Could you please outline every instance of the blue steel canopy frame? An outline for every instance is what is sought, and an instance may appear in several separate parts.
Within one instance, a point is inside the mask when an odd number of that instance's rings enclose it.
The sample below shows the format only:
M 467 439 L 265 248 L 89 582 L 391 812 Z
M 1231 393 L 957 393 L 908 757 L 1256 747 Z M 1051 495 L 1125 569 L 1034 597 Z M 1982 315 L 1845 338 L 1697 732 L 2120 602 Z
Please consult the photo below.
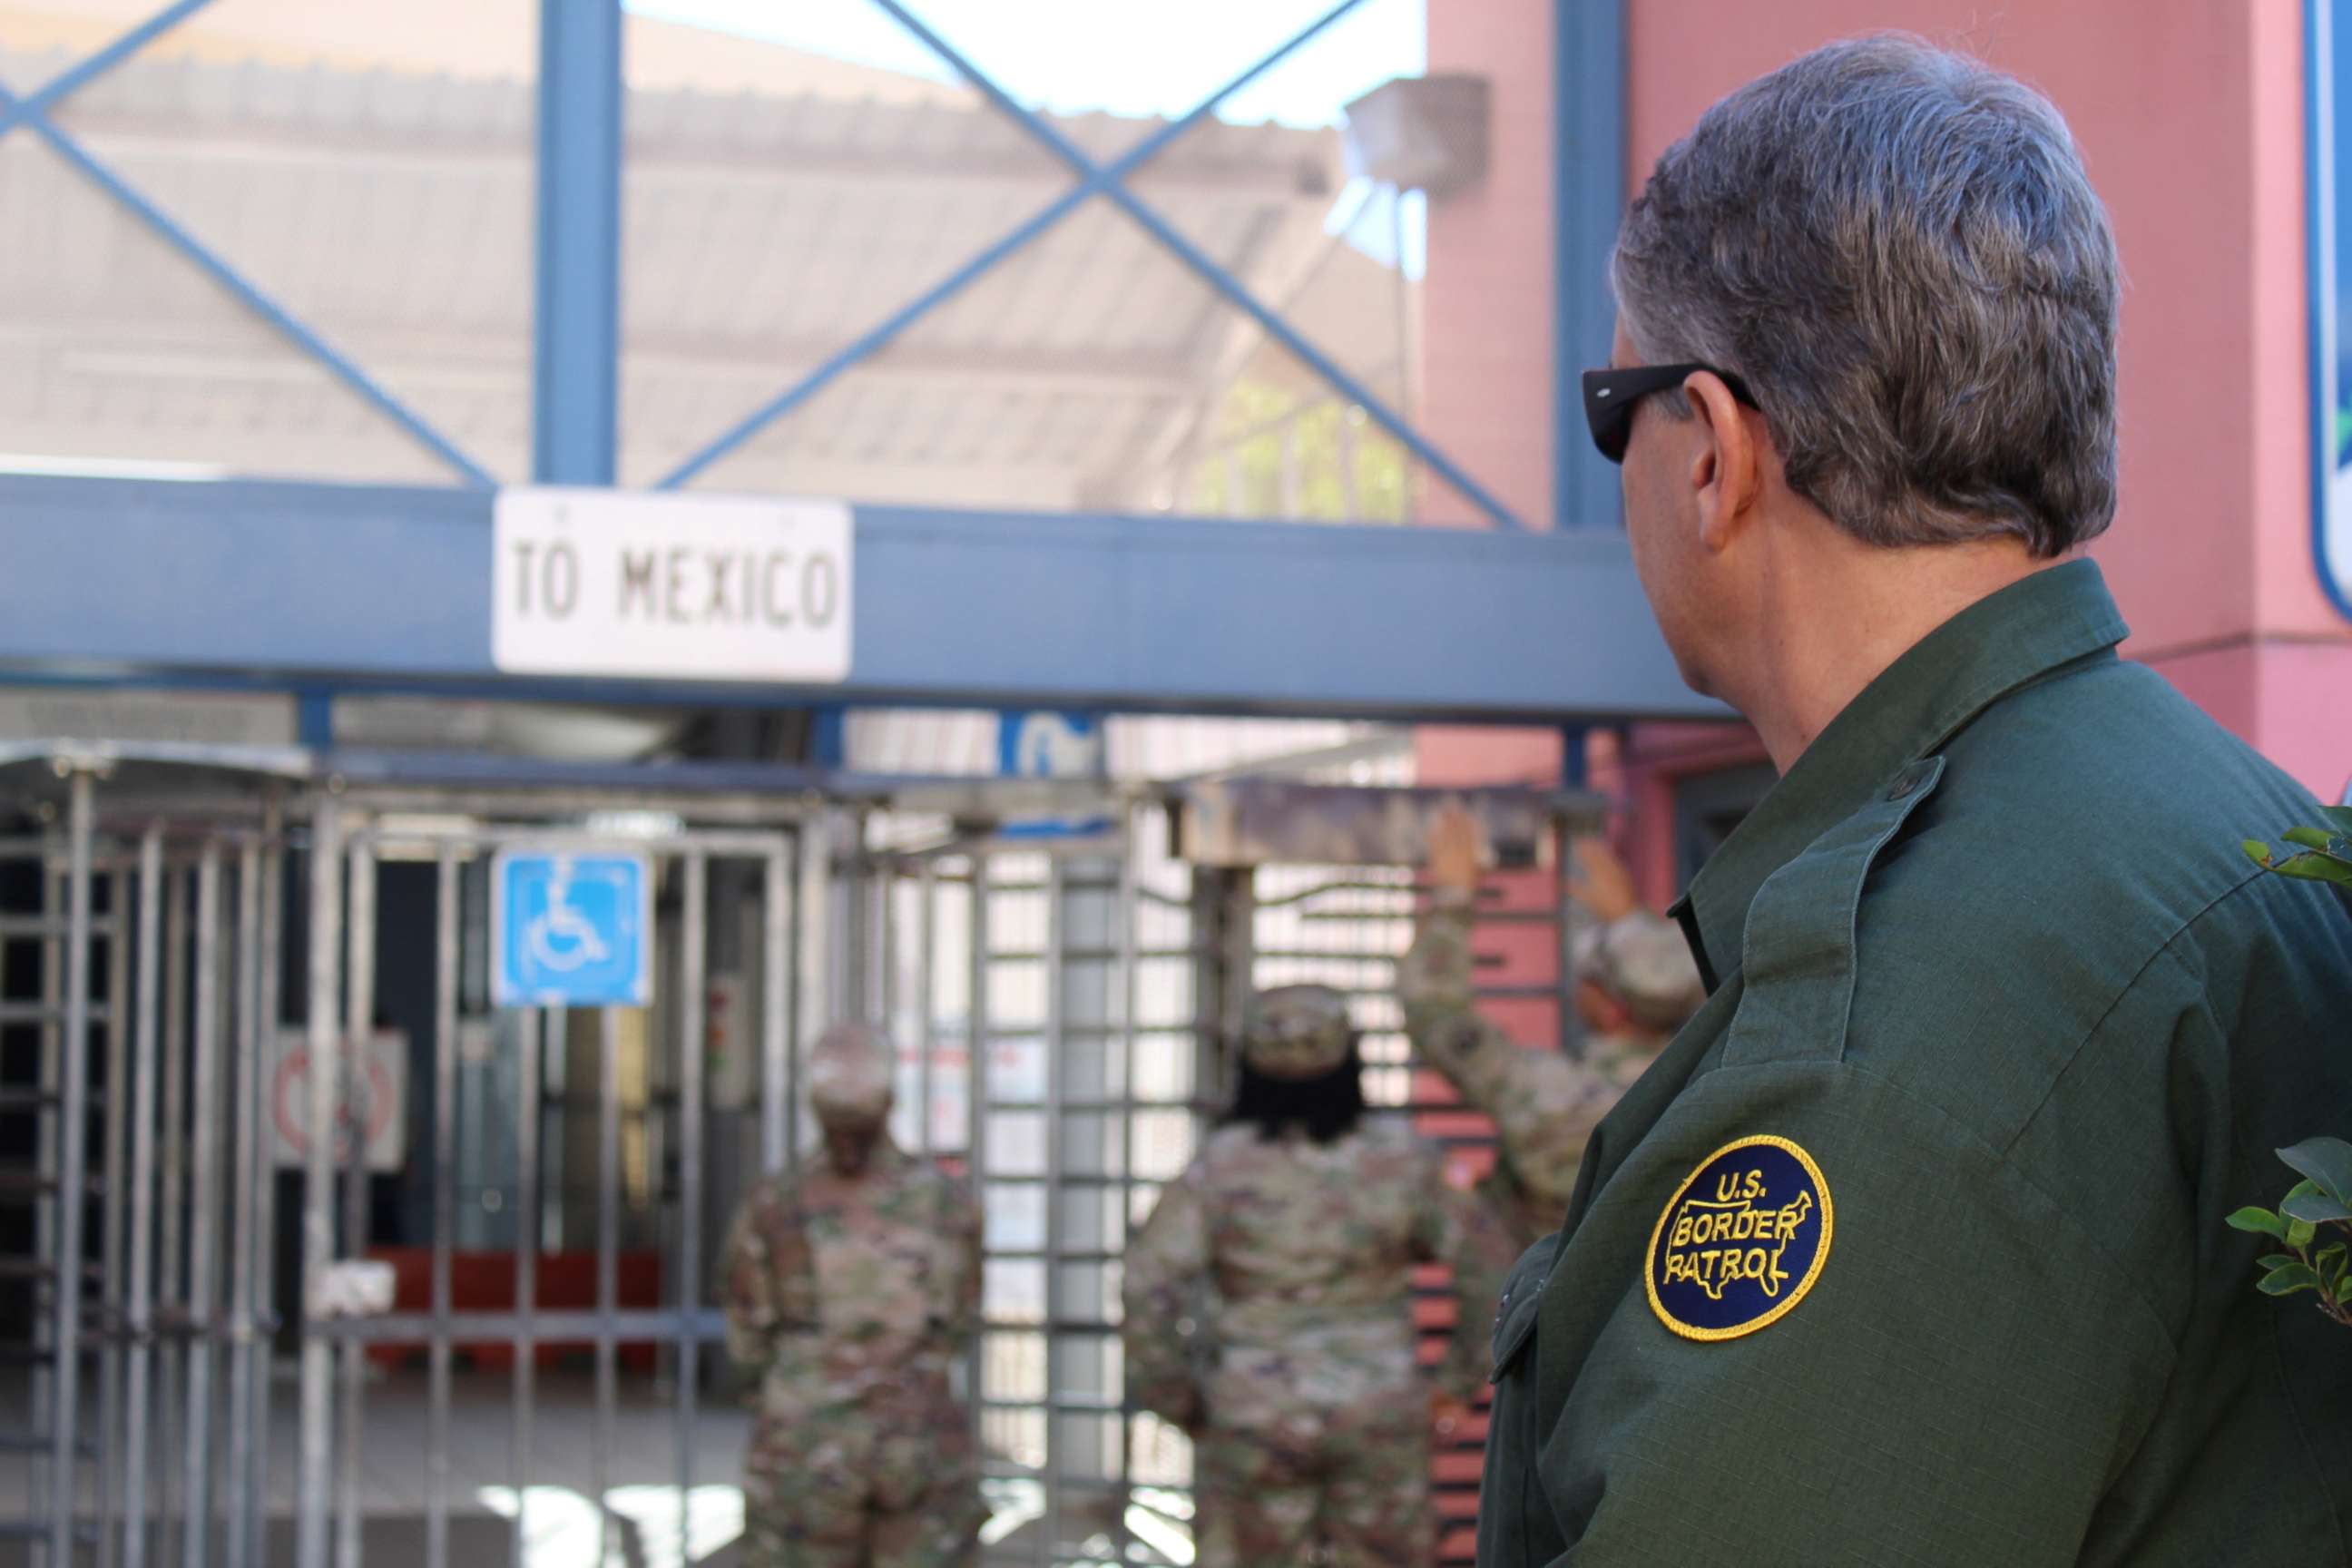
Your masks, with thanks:
M 542 0 L 537 142 L 536 280 L 534 300 L 533 477 L 544 483 L 610 486 L 615 478 L 620 343 L 621 178 L 625 100 L 620 3 L 586 4 L 572 0 Z
M 619 358 L 620 207 L 625 101 L 620 0 L 541 0 L 533 475 L 544 482 L 610 484 L 614 479 Z M 662 489 L 683 486 L 1093 197 L 1107 198 L 1214 291 L 1382 428 L 1500 528 L 1525 527 L 1508 507 L 1127 187 L 1126 178 L 1229 100 L 1364 3 L 1343 0 L 1197 105 L 1108 164 L 1098 164 L 1039 114 L 1022 104 L 899 0 L 872 0 L 1078 177 L 1069 190 L 688 458 L 657 483 Z M 0 134 L 25 126 L 217 284 L 475 486 L 493 485 L 489 472 L 313 328 L 302 321 L 58 126 L 48 112 L 68 95 L 210 5 L 213 0 L 178 0 L 25 98 L 0 88 Z
M 0 86 L 0 136 L 22 126 L 40 137 L 52 150 L 229 294 L 455 470 L 465 483 L 487 489 L 495 483 L 489 472 L 314 329 L 296 317 L 56 123 L 49 111 L 67 97 L 210 5 L 213 0 L 176 0 L 148 21 L 130 30 L 32 93 L 20 97 Z
M 1601 459 L 1587 437 L 1581 405 L 1580 372 L 1609 363 L 1615 310 L 1608 265 L 1626 197 L 1626 27 L 1624 0 L 1553 0 L 1554 407 L 1554 527 L 1615 527 L 1622 501 L 1617 470 Z
M 1232 273 L 1195 246 L 1126 185 L 1125 177 L 1213 111 L 1222 102 L 1297 51 L 1363 2 L 1341 0 L 1304 29 L 1176 121 L 1146 137 L 1109 165 L 1098 165 L 1041 115 L 1025 107 L 899 0 L 871 0 L 1079 178 L 1077 184 L 983 250 L 933 288 L 751 414 L 659 482 L 666 489 L 682 485 L 858 362 L 869 356 L 916 321 L 1094 196 L 1107 198 L 1235 310 L 1239 310 L 1463 495 L 1498 528 L 1524 529 L 1518 518 L 1448 456 L 1250 292 Z
M 32 93 L 0 92 L 0 131 L 30 130 L 225 289 L 449 466 L 460 485 L 444 489 L 230 483 L 175 497 L 95 479 L 0 479 L 1 525 L 17 531 L 9 614 L 0 616 L 0 679 L 268 685 L 302 697 L 306 741 L 326 742 L 325 696 L 336 689 L 387 687 L 620 700 L 785 705 L 843 700 L 1578 722 L 1637 717 L 1717 717 L 1722 710 L 1683 691 L 1646 614 L 1616 531 L 1579 526 L 1576 540 L 1528 532 L 1511 511 L 1125 187 L 1128 175 L 1362 3 L 1341 0 L 1189 111 L 1100 164 L 1007 93 L 898 0 L 873 0 L 1075 174 L 1070 188 L 666 478 L 682 485 L 1094 195 L 1107 199 L 1486 512 L 1493 531 L 1337 528 L 859 506 L 858 528 L 890 544 L 921 537 L 929 549 L 870 553 L 870 568 L 913 573 L 860 610 L 856 679 L 824 689 L 512 679 L 487 665 L 488 469 L 106 165 L 50 117 L 58 103 L 212 3 L 176 0 Z M 533 470 L 541 481 L 610 484 L 614 466 L 624 95 L 620 0 L 541 0 Z M 1606 338 L 1605 259 L 1622 192 L 1623 0 L 1556 0 L 1555 66 L 1562 141 L 1555 177 L 1560 443 L 1556 522 L 1592 523 L 1613 509 L 1613 475 L 1595 468 L 1574 425 L 1573 373 Z M 304 643 L 297 559 L 333 584 L 371 551 L 381 552 L 408 595 L 317 595 L 346 615 L 406 625 L 414 606 L 464 607 L 467 624 L 404 647 L 396 636 Z M 257 536 L 228 514 L 231 501 L 375 533 L 320 541 L 297 531 Z M 977 602 L 968 581 L 928 569 L 978 551 L 1003 603 Z M 1154 661 L 1095 658 L 1087 636 L 1154 650 Z M 157 538 L 150 525 L 175 515 L 190 531 Z M 257 574 L 255 548 L 287 551 Z M 1052 637 L 1030 637 L 1042 605 Z
M 425 693 L 702 707 L 822 702 L 1532 723 L 1724 716 L 1684 687 L 1646 607 L 1621 533 L 1591 529 L 1567 534 L 857 507 L 849 679 L 822 687 L 516 677 L 492 664 L 489 552 L 493 496 L 475 489 L 231 480 L 205 482 L 0 474 L 0 551 L 12 564 L 0 616 L 0 679 Z

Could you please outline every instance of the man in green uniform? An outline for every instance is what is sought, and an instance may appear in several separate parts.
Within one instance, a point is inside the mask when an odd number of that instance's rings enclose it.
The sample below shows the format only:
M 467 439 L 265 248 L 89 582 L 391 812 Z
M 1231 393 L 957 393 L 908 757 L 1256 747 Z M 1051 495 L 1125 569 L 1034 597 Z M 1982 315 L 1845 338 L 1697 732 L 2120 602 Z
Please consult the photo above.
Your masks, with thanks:
M 1612 265 L 1620 317 L 1612 369 L 1587 377 L 1588 416 L 1603 453 L 1622 462 L 1629 545 L 1685 678 L 1754 722 L 1782 777 L 1697 877 L 1678 911 L 1712 994 L 1595 1133 L 1562 1232 L 1522 1258 L 1502 1303 L 1479 1550 L 1483 1564 L 2193 1568 L 2346 1563 L 2352 1511 L 2352 1355 L 2317 1310 L 2254 1291 L 2256 1243 L 2222 1219 L 2282 1185 L 2274 1148 L 2352 1125 L 2351 918 L 2333 889 L 2255 871 L 2237 843 L 2313 817 L 2310 797 L 2114 647 L 2126 634 L 2095 565 L 2075 553 L 2114 514 L 2116 258 L 2105 216 L 2057 111 L 2012 79 L 1911 40 L 1876 37 L 1822 48 L 1727 97 L 1664 157 L 1625 221 Z
M 824 1149 L 754 1190 L 734 1222 L 723 1253 L 722 1287 L 731 1355 L 759 1378 L 745 1479 L 746 1568 L 950 1568 L 973 1562 L 982 1514 L 969 1415 L 951 1390 L 950 1369 L 966 1355 L 979 1325 L 981 1219 L 967 1190 L 931 1163 L 900 1152 L 887 1131 L 895 1053 L 877 1028 L 845 1024 L 826 1031 L 811 1050 L 810 1100 L 824 1132 Z
M 1591 1131 L 1704 1000 L 1705 989 L 1677 925 L 1639 905 L 1629 871 L 1601 840 L 1579 840 L 1571 893 L 1589 920 L 1575 933 L 1576 1005 L 1585 1031 L 1580 1055 L 1520 1047 L 1476 1010 L 1470 940 L 1479 874 L 1476 824 L 1460 806 L 1440 810 L 1430 827 L 1431 906 L 1399 971 L 1398 991 L 1409 1036 L 1420 1058 L 1444 1075 L 1466 1102 L 1496 1122 L 1497 1163 L 1478 1189 L 1524 1248 L 1561 1224 Z
M 1436 1540 L 1430 1486 L 1431 1434 L 1439 1402 L 1459 1405 L 1476 1392 L 1483 1369 L 1485 1310 L 1511 1258 L 1493 1215 L 1444 1183 L 1441 1152 L 1400 1124 L 1365 1120 L 1360 1061 L 1344 996 L 1326 985 L 1278 986 L 1252 999 L 1235 1108 L 1180 1178 L 1167 1186 L 1124 1256 L 1124 1344 L 1130 1396 L 1194 1436 L 1200 1516 L 1197 1568 L 1267 1568 L 1318 1560 L 1332 1568 L 1427 1568 Z M 1432 1261 L 1452 1265 L 1459 1325 L 1434 1380 L 1419 1367 L 1412 1299 L 1415 1268 Z

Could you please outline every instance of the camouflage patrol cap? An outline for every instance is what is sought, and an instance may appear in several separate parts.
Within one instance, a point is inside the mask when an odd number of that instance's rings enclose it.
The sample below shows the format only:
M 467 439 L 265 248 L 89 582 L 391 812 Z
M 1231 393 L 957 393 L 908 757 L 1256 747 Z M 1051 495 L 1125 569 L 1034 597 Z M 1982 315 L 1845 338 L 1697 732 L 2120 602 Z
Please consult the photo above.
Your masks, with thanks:
M 827 1029 L 815 1043 L 810 1055 L 810 1096 L 812 1107 L 819 1116 L 877 1120 L 887 1113 L 892 1102 L 896 1052 L 883 1031 L 871 1024 L 843 1023 Z
M 1257 993 L 1250 1005 L 1243 1042 L 1244 1058 L 1254 1070 L 1269 1078 L 1297 1080 L 1320 1077 L 1338 1069 L 1346 1059 L 1352 1035 L 1345 996 L 1328 985 L 1304 984 L 1274 987 Z

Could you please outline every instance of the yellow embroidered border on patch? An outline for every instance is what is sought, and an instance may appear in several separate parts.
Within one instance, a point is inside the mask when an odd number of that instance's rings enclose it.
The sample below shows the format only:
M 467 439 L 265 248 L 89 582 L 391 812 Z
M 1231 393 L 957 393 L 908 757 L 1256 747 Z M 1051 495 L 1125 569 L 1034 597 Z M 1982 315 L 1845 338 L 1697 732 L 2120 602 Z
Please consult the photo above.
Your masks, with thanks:
M 1661 1321 L 1677 1335 L 1698 1341 L 1722 1341 L 1759 1331 L 1786 1315 L 1811 1289 L 1828 1258 L 1833 1229 L 1833 1208 L 1826 1179 L 1811 1155 L 1795 1142 L 1777 1136 L 1757 1135 L 1732 1142 L 1701 1163 L 1666 1201 L 1650 1241 L 1644 1272 L 1649 1302 Z

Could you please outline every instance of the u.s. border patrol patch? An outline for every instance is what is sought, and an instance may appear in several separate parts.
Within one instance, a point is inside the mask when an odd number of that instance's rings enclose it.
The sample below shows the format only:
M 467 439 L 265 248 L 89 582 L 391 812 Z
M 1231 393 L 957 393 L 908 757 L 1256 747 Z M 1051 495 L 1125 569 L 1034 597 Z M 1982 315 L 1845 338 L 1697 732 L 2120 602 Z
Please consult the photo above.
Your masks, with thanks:
M 1759 1135 L 1734 1142 L 1707 1158 L 1681 1184 L 1664 1207 L 1651 1239 L 1646 1271 L 1648 1300 L 1660 1320 L 1676 1334 L 1698 1341 L 1727 1340 L 1757 1331 L 1786 1315 L 1817 1281 L 1830 1252 L 1834 1219 L 1830 1190 L 1821 1170 L 1804 1149 L 1784 1138 Z

